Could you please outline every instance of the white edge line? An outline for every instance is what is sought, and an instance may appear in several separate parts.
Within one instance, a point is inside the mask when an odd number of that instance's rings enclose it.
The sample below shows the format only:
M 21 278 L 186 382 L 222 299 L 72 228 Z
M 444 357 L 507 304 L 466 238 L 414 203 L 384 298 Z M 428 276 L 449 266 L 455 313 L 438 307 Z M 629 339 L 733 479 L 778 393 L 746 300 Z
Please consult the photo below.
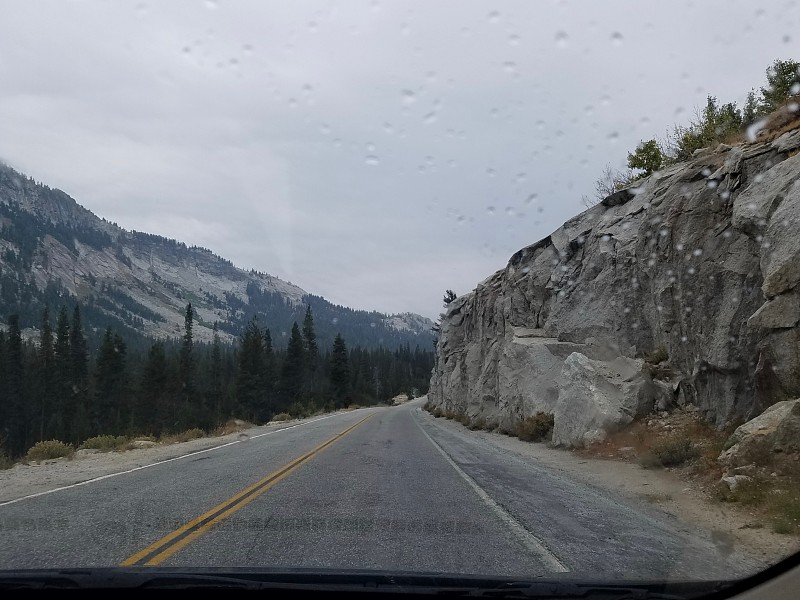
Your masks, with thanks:
M 85 485 L 118 476 L 131 473 L 148 468 L 227 447 L 232 445 L 249 441 L 258 438 L 316 422 L 339 415 L 338 414 L 327 415 L 316 419 L 251 436 L 246 440 L 236 440 L 216 446 L 156 462 L 136 467 L 128 470 L 107 474 L 72 484 L 51 489 L 24 496 L 11 500 L 0 502 L 0 507 L 5 506 L 29 499 L 46 495 L 60 491 Z
M 551 551 L 546 548 L 543 542 L 521 524 L 510 514 L 498 504 L 466 473 L 461 469 L 443 449 L 423 428 L 415 417 L 415 422 L 423 434 L 442 455 L 448 463 L 470 486 L 483 501 L 496 515 L 502 521 L 506 524 L 514 535 L 525 547 L 536 555 L 554 572 L 564 573 L 570 571 Z

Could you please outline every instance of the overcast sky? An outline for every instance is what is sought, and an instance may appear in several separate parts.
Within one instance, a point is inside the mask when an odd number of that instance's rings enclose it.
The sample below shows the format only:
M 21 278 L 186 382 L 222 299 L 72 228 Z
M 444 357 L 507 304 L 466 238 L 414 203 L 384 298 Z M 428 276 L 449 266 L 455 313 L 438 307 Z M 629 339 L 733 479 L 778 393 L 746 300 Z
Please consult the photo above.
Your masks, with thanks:
M 0 26 L 0 159 L 49 186 L 61 188 L 93 212 L 125 228 L 151 232 L 208 248 L 244 268 L 269 272 L 339 304 L 389 313 L 411 311 L 436 318 L 445 288 L 463 294 L 505 264 L 512 252 L 541 238 L 579 211 L 606 163 L 623 168 L 627 154 L 639 141 L 662 136 L 676 123 L 685 123 L 709 94 L 742 104 L 748 89 L 763 85 L 765 68 L 777 58 L 800 60 L 800 9 L 795 2 L 683 2 L 385 1 L 214 1 L 155 2 L 2 0 Z

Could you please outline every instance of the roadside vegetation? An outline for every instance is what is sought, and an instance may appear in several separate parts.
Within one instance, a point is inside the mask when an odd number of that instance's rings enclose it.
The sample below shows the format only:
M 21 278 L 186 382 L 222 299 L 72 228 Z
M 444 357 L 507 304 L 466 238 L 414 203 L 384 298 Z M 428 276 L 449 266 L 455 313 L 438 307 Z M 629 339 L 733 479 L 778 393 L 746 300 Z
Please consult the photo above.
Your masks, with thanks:
M 633 185 L 639 180 L 670 165 L 687 160 L 701 149 L 726 144 L 730 145 L 760 139 L 760 131 L 768 131 L 772 138 L 787 130 L 799 119 L 798 100 L 800 96 L 800 65 L 797 61 L 776 59 L 766 70 L 766 82 L 764 86 L 750 91 L 743 106 L 739 107 L 735 102 L 722 102 L 714 96 L 707 96 L 705 105 L 696 109 L 693 119 L 687 124 L 677 124 L 661 141 L 655 138 L 641 141 L 632 152 L 628 152 L 625 170 L 616 169 L 609 164 L 598 179 L 592 196 L 583 196 L 582 203 L 589 208 L 612 194 Z
M 456 421 L 473 431 L 478 430 L 491 431 L 518 438 L 523 441 L 532 442 L 547 442 L 551 440 L 554 421 L 553 413 L 538 412 L 531 416 L 518 421 L 510 428 L 489 425 L 483 416 L 470 417 L 463 411 L 456 411 L 434 407 L 429 400 L 422 408 L 437 418 L 443 418 Z

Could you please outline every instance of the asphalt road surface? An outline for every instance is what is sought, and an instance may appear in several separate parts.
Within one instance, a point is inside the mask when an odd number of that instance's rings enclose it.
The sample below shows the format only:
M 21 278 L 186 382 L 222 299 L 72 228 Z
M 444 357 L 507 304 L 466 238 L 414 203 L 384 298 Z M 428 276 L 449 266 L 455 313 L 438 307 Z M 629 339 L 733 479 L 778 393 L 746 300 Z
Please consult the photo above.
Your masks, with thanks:
M 757 566 L 703 532 L 688 528 L 654 507 L 575 481 L 476 438 L 466 429 L 443 425 L 414 402 L 399 407 L 361 409 L 311 420 L 296 427 L 277 431 L 253 430 L 247 440 L 182 459 L 3 505 L 0 513 L 0 569 L 71 567 L 143 566 L 288 567 L 367 569 L 543 577 L 570 577 L 612 579 L 726 579 L 755 571 Z M 37 529 L 12 525 L 44 517 L 49 526 Z

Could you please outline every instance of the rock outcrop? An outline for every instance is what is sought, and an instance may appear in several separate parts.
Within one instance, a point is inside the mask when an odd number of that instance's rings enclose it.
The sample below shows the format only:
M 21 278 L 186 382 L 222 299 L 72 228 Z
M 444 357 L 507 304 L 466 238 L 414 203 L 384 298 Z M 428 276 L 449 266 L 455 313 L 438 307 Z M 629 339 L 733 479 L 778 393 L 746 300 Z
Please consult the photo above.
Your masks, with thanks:
M 602 437 L 605 432 L 657 407 L 661 410 L 692 403 L 716 426 L 758 415 L 770 405 L 800 395 L 800 302 L 800 135 L 791 130 L 772 141 L 720 147 L 699 152 L 690 161 L 668 167 L 611 196 L 572 219 L 544 239 L 515 253 L 505 267 L 450 304 L 443 318 L 429 397 L 432 405 L 461 412 L 508 429 L 518 420 L 539 411 L 555 413 L 554 441 L 572 447 Z M 669 359 L 655 369 L 642 363 L 658 349 Z M 609 374 L 620 360 L 637 373 L 617 377 Z
M 780 402 L 766 409 L 762 414 L 738 427 L 727 441 L 724 450 L 718 458 L 721 463 L 730 468 L 765 462 L 761 457 L 776 454 L 796 454 L 800 452 L 800 398 Z

